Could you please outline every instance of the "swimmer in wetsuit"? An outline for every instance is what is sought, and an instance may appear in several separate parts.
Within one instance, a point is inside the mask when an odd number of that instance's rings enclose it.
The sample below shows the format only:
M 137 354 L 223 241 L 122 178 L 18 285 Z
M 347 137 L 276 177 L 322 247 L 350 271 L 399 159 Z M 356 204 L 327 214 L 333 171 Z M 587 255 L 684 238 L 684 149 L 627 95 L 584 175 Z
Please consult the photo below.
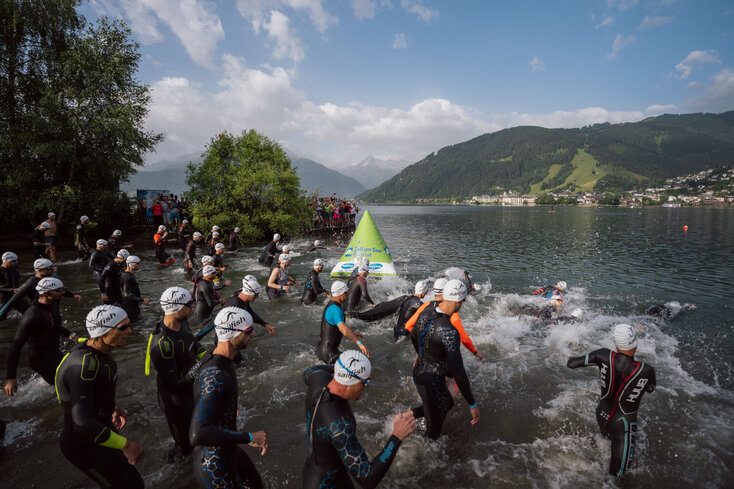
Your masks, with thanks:
M 102 488 L 115 489 L 139 489 L 144 487 L 143 479 L 133 466 L 144 458 L 144 448 L 135 442 L 120 435 L 127 421 L 127 414 L 115 402 L 117 374 L 117 365 L 111 354 L 112 350 L 124 346 L 132 330 L 125 311 L 115 305 L 96 306 L 87 316 L 86 325 L 90 339 L 74 347 L 63 359 L 56 372 L 56 393 L 64 412 L 64 424 L 60 439 L 61 450 L 65 458 Z
M 149 366 L 151 362 L 157 371 L 156 382 L 158 393 L 158 404 L 165 416 L 175 444 L 174 448 L 169 454 L 169 459 L 188 454 L 194 451 L 188 440 L 189 429 L 194 406 L 192 390 L 194 372 L 190 370 L 207 352 L 197 341 L 189 328 L 188 319 L 191 315 L 193 302 L 188 291 L 180 287 L 170 287 L 162 293 L 160 303 L 165 315 L 163 319 L 157 324 L 150 338 L 145 373 L 150 374 Z
M 216 246 L 219 244 L 218 241 L 220 235 L 217 229 L 216 231 L 212 231 L 211 236 L 207 241 L 207 251 L 210 256 L 214 256 L 216 250 Z
M 126 260 L 127 269 L 121 275 L 121 287 L 123 299 L 122 302 L 122 307 L 126 312 L 131 322 L 138 321 L 140 314 L 140 304 L 148 305 L 150 300 L 141 298 L 141 293 L 134 273 L 140 269 L 141 263 L 140 258 L 134 255 L 130 255 Z
M 550 299 L 553 296 L 562 296 L 567 289 L 567 283 L 564 281 L 558 281 L 555 285 L 551 285 L 539 288 L 532 292 L 533 295 L 540 295 Z
M 42 258 L 47 258 L 46 251 L 45 232 L 51 227 L 49 223 L 44 221 L 35 228 L 32 233 L 32 253 L 35 259 Z
M 182 250 L 186 251 L 188 244 L 191 239 L 191 235 L 188 232 L 188 228 L 189 222 L 187 219 L 183 219 L 181 223 L 178 228 L 177 233 L 178 243 Z M 201 233 L 197 234 L 201 237 Z
M 242 281 L 242 288 L 240 292 L 236 292 L 222 307 L 237 307 L 246 311 L 252 316 L 254 324 L 258 324 L 265 328 L 269 335 L 274 335 L 275 331 L 273 327 L 252 310 L 251 304 L 258 296 L 262 292 L 262 288 L 255 277 L 251 275 L 246 275 Z
M 255 334 L 250 314 L 239 308 L 229 307 L 221 310 L 214 320 L 218 343 L 213 352 L 205 356 L 194 381 L 194 399 L 195 405 L 189 432 L 189 441 L 195 448 L 193 459 L 194 474 L 199 486 L 205 489 L 217 488 L 240 489 L 261 489 L 264 484 L 249 456 L 237 445 L 245 444 L 262 449 L 261 456 L 269 449 L 265 431 L 243 432 L 237 430 L 238 386 L 234 361 L 240 351 L 246 349 Z
M 297 283 L 293 278 L 289 276 L 288 268 L 289 268 L 291 261 L 290 255 L 286 253 L 279 254 L 278 261 L 279 265 L 272 270 L 267 285 L 267 294 L 269 299 L 272 300 L 279 298 L 284 295 L 290 289 L 293 284 Z
M 664 304 L 656 304 L 648 308 L 645 312 L 646 315 L 662 318 L 671 321 L 677 317 L 678 317 L 681 312 L 698 309 L 694 304 L 685 304 L 681 305 L 678 301 L 672 301 Z
M 216 269 L 210 265 L 206 265 L 202 270 L 202 279 L 196 287 L 194 315 L 197 324 L 202 325 L 211 319 L 215 306 L 223 304 L 225 302 L 215 291 L 213 282 L 216 276 Z
M 301 302 L 307 305 L 313 304 L 319 295 L 323 293 L 327 298 L 331 296 L 323 287 L 320 280 L 319 273 L 323 270 L 324 262 L 322 259 L 316 259 L 313 263 L 313 269 L 309 273 L 304 283 L 304 290 L 301 298 Z
M 101 274 L 109 262 L 116 257 L 108 250 L 108 242 L 102 238 L 96 241 L 96 248 L 92 253 L 89 260 L 88 265 L 93 271 L 94 278 L 98 281 Z
M 9 251 L 2 254 L 2 265 L 0 265 L 0 307 L 8 302 L 19 289 L 20 285 L 20 274 L 17 267 L 18 257 L 15 253 Z M 14 306 L 17 311 L 22 314 L 27 309 L 28 305 L 24 303 L 18 302 Z
M 321 241 L 317 240 L 315 240 L 312 246 L 308 248 L 306 252 L 309 253 L 313 252 L 320 249 L 324 249 L 330 251 L 332 250 L 332 248 L 324 246 L 321 245 Z
M 229 266 L 224 264 L 223 259 L 224 254 L 226 253 L 225 249 L 225 245 L 222 243 L 217 243 L 215 247 L 215 252 L 213 256 L 212 255 L 213 261 L 212 265 L 217 269 L 217 276 L 214 282 L 215 284 L 215 288 L 218 290 L 227 286 L 231 285 L 231 281 L 229 280 L 222 282 L 221 279 L 223 272 L 229 268 Z
M 194 232 L 191 240 L 187 240 L 185 245 L 184 256 L 184 269 L 188 272 L 192 270 L 201 266 L 199 261 L 196 255 L 196 249 L 200 242 L 202 242 L 203 238 L 200 232 Z
M 306 435 L 308 454 L 302 473 L 302 489 L 354 489 L 352 478 L 363 488 L 375 488 L 387 473 L 403 440 L 415 430 L 416 421 L 408 412 L 394 416 L 393 432 L 381 452 L 371 462 L 356 436 L 357 428 L 356 421 L 349 402 L 359 400 L 371 379 L 371 365 L 369 359 L 359 351 L 349 350 L 341 354 L 334 366 L 318 365 L 304 370 L 302 377 L 307 389 L 305 402 L 307 414 Z
M 240 227 L 235 227 L 235 228 L 228 238 L 228 245 L 227 247 L 228 251 L 237 251 L 240 245 L 239 240 Z
M 346 284 L 341 281 L 334 281 L 331 287 L 331 299 L 326 305 L 322 314 L 320 333 L 320 340 L 316 348 L 316 354 L 319 359 L 326 364 L 333 364 L 340 355 L 339 346 L 343 336 L 355 342 L 362 352 L 369 357 L 369 351 L 361 339 L 363 335 L 354 333 L 346 324 L 342 306 L 347 299 L 347 294 L 348 290 Z
M 86 239 L 86 225 L 89 224 L 90 220 L 85 214 L 80 219 L 80 223 L 76 225 L 74 239 L 74 243 L 78 253 L 78 259 L 84 261 L 90 258 L 89 246 Z
M 277 233 L 273 235 L 273 240 L 266 245 L 259 260 L 259 262 L 270 268 L 275 258 L 278 253 L 277 245 L 281 238 L 281 236 Z
M 392 314 L 398 311 L 398 317 L 394 329 L 394 340 L 397 341 L 401 337 L 410 335 L 410 331 L 405 329 L 405 325 L 423 303 L 422 300 L 428 292 L 428 283 L 424 281 L 418 281 L 415 286 L 413 295 L 405 296 L 401 296 L 393 300 L 377 304 L 376 306 L 363 312 L 347 312 L 348 316 L 367 321 L 374 321 Z
M 416 361 L 413 368 L 413 379 L 423 404 L 411 410 L 416 418 L 426 417 L 426 435 L 433 440 L 440 436 L 445 418 L 454 404 L 453 398 L 446 386 L 445 380 L 447 376 L 454 378 L 463 397 L 469 405 L 472 418 L 471 424 L 476 424 L 480 418 L 480 410 L 473 395 L 469 379 L 464 367 L 459 345 L 460 337 L 450 320 L 451 315 L 458 312 L 467 294 L 465 284 L 459 280 L 449 280 L 444 288 L 442 301 L 435 307 L 429 306 L 420 314 L 411 333 L 411 341 L 417 354 Z
M 159 262 L 159 268 L 173 264 L 176 260 L 165 251 L 165 245 L 167 241 L 176 241 L 176 238 L 169 238 L 167 229 L 164 225 L 160 225 L 156 233 L 153 238 L 155 251 L 155 254 Z
M 653 392 L 656 386 L 655 370 L 652 366 L 635 360 L 634 355 L 637 348 L 637 331 L 632 325 L 618 324 L 611 330 L 617 352 L 602 348 L 582 356 L 569 358 L 566 365 L 570 368 L 596 366 L 600 369 L 601 397 L 596 409 L 596 418 L 602 435 L 611 440 L 612 446 L 609 473 L 616 477 L 621 477 L 630 466 L 635 451 L 637 432 L 637 414 L 641 400 L 645 392 Z
M 117 255 L 120 250 L 124 249 L 128 250 L 134 246 L 133 244 L 124 244 L 122 241 L 122 230 L 116 229 L 108 239 L 108 243 L 109 249 L 112 254 Z
M 121 278 L 122 270 L 125 266 L 126 260 L 130 255 L 126 248 L 118 251 L 117 256 L 106 265 L 100 276 L 98 284 L 100 289 L 102 302 L 121 306 L 123 299 L 121 284 Z
M 76 341 L 79 337 L 62 326 L 62 321 L 57 302 L 61 300 L 65 292 L 63 284 L 58 278 L 48 277 L 40 280 L 36 288 L 39 296 L 24 313 L 18 325 L 16 333 L 7 356 L 7 372 L 4 390 L 6 394 L 12 396 L 17 390 L 17 368 L 22 347 L 28 342 L 28 362 L 31 368 L 41 376 L 49 385 L 53 385 L 55 371 L 61 360 L 60 343 L 61 337 Z
M 538 312 L 537 317 L 542 324 L 548 324 L 557 319 L 557 311 L 563 307 L 563 298 L 559 295 L 555 295 L 550 297 L 550 303 L 544 307 Z
M 347 285 L 349 293 L 346 311 L 355 311 L 360 304 L 362 297 L 373 307 L 376 305 L 369 295 L 367 288 L 366 278 L 369 273 L 369 260 L 363 259 L 357 268 L 357 275 L 349 278 Z

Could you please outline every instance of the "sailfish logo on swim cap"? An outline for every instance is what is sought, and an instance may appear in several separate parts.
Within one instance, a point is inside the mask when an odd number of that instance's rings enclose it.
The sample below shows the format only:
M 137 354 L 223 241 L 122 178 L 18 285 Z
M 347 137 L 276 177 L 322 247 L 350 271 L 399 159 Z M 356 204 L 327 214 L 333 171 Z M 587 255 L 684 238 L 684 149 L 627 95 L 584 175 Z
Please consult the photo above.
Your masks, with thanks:
M 86 318 L 86 326 L 91 338 L 95 338 L 103 335 L 112 329 L 118 324 L 128 317 L 124 309 L 117 306 L 109 305 L 102 305 L 96 307 L 89 312 Z

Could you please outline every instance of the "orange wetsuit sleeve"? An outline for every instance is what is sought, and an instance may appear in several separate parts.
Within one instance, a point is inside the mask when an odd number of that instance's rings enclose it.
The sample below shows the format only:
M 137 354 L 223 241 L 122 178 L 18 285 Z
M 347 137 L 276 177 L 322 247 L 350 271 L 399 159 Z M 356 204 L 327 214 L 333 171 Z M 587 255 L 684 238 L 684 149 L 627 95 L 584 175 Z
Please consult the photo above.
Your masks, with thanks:
M 420 306 L 413 315 L 406 323 L 404 327 L 407 331 L 412 332 L 414 326 L 419 316 L 423 311 L 431 302 L 429 301 Z
M 458 313 L 453 313 L 450 319 L 451 323 L 459 333 L 461 342 L 472 354 L 476 354 L 477 351 L 471 339 L 466 332 L 464 328 L 460 317 Z

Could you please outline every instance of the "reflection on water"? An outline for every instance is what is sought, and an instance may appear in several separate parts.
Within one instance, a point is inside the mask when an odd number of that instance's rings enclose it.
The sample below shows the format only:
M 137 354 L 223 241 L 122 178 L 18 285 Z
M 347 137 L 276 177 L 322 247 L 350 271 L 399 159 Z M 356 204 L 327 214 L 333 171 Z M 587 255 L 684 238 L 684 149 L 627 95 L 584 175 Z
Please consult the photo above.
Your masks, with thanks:
M 408 293 L 417 279 L 434 278 L 449 267 L 467 268 L 482 287 L 461 309 L 465 324 L 476 345 L 486 353 L 484 363 L 465 355 L 465 362 L 483 415 L 479 425 L 471 428 L 466 403 L 459 399 L 445 426 L 445 437 L 431 443 L 415 434 L 404 443 L 382 487 L 459 488 L 514 487 L 732 487 L 734 483 L 734 380 L 732 298 L 734 212 L 718 209 L 623 209 L 559 208 L 555 214 L 541 208 L 396 207 L 369 207 L 394 256 L 400 277 L 371 282 L 371 295 L 378 300 Z M 321 307 L 303 307 L 295 295 L 275 303 L 258 299 L 253 308 L 278 330 L 272 338 L 260 329 L 238 372 L 240 383 L 240 428 L 267 430 L 272 450 L 264 457 L 246 447 L 270 488 L 300 487 L 300 471 L 305 455 L 304 389 L 299 373 L 314 362 Z M 609 327 L 620 320 L 643 325 L 638 357 L 656 367 L 659 388 L 642 401 L 637 464 L 622 484 L 605 480 L 610 445 L 598 435 L 593 415 L 599 388 L 596 369 L 565 369 L 566 357 L 610 345 Z M 50 388 L 31 373 L 22 359 L 19 396 L 0 399 L 0 418 L 10 421 L 0 460 L 4 487 L 91 487 L 63 458 L 57 446 L 61 412 Z M 158 306 L 143 307 L 143 318 L 128 346 L 115 355 L 120 366 L 117 401 L 131 414 L 125 435 L 145 445 L 148 455 L 139 468 L 150 488 L 194 488 L 190 462 L 168 466 L 162 463 L 171 443 L 164 419 L 156 404 L 154 379 L 142 373 L 146 334 L 160 316 Z M 364 398 L 353 405 L 359 423 L 360 437 L 370 454 L 376 455 L 391 431 L 391 415 L 419 403 L 411 378 L 412 348 L 407 342 L 392 344 L 392 318 L 373 323 L 353 322 L 354 329 L 364 333 L 373 358 L 373 380 Z M 538 327 L 527 313 L 543 306 L 543 300 L 528 294 L 535 288 L 563 279 L 570 285 L 565 308 L 585 311 L 581 323 Z M 83 332 L 83 318 L 99 297 L 87 266 L 72 263 L 59 266 L 59 275 L 70 288 L 86 295 L 82 304 L 63 302 L 66 327 Z M 180 267 L 157 271 L 152 250 L 138 251 L 146 260 L 138 276 L 144 296 L 156 299 L 167 285 L 191 286 Z M 259 246 L 225 257 L 234 269 L 226 273 L 236 283 L 247 273 L 254 273 L 264 284 L 267 273 L 257 263 Z M 699 306 L 670 323 L 643 317 L 644 310 L 651 304 L 674 300 Z M 306 239 L 296 244 L 293 274 L 304 277 L 315 255 L 305 255 Z M 5 359 L 17 318 L 0 323 L 0 358 Z M 330 269 L 340 256 L 326 251 Z

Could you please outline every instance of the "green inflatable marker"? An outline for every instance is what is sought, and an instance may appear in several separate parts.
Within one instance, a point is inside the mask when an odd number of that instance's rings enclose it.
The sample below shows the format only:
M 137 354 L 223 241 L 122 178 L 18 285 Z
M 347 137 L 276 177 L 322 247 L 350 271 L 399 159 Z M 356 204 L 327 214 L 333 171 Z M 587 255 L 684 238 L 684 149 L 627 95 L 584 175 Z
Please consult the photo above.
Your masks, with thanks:
M 340 260 L 331 271 L 331 277 L 345 277 L 350 275 L 363 257 L 370 260 L 369 272 L 371 276 L 396 276 L 395 270 L 389 250 L 369 211 L 365 211 L 353 236 Z

